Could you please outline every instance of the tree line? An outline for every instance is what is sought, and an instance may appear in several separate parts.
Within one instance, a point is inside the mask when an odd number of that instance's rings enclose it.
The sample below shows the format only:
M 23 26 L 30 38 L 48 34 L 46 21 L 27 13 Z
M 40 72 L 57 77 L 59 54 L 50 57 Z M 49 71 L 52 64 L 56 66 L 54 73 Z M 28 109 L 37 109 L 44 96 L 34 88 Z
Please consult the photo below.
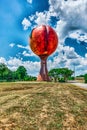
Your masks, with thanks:
M 11 71 L 5 64 L 1 63 L 0 64 L 0 81 L 35 81 L 36 79 L 36 77 L 28 75 L 27 72 L 26 68 L 23 66 L 19 66 L 16 71 Z M 52 81 L 53 80 L 55 82 L 59 81 L 60 82 L 66 82 L 68 80 L 74 80 L 74 77 L 72 76 L 74 72 L 74 71 L 71 70 L 67 68 L 53 68 L 55 69 L 51 69 L 48 73 L 51 80 Z M 82 77 L 84 77 L 85 83 L 87 83 L 87 74 L 79 76 Z
M 67 68 L 53 68 L 55 69 L 51 69 L 49 72 L 49 74 L 50 78 L 56 82 L 58 81 L 61 82 L 66 82 L 68 80 L 74 80 L 75 78 L 73 75 L 74 71 L 71 70 Z M 76 78 L 82 78 L 86 84 L 87 82 L 87 73 L 83 75 L 76 76 Z
M 36 77 L 30 76 L 27 74 L 27 71 L 25 67 L 23 66 L 19 66 L 16 71 L 11 71 L 5 64 L 1 63 L 0 66 L 0 81 L 32 81 L 36 80 Z

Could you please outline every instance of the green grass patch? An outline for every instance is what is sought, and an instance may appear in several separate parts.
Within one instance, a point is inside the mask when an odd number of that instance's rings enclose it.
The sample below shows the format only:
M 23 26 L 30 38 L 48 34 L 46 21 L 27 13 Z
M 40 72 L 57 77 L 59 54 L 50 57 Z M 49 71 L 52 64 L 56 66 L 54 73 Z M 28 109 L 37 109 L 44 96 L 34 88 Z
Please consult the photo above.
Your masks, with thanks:
M 43 82 L 23 82 L 20 82 L 16 83 L 0 83 L 0 129 L 5 130 L 3 129 L 14 130 L 65 130 L 69 129 L 74 130 L 86 130 L 87 126 L 87 90 L 65 83 L 53 83 L 47 82 L 49 83 Z

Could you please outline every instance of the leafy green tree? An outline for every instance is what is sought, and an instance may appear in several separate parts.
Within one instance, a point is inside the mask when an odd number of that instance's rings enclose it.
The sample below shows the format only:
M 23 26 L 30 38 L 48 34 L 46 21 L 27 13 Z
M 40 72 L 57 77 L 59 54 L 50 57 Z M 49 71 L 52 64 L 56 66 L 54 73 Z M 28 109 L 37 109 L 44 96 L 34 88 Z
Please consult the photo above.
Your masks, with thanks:
M 36 77 L 30 76 L 29 75 L 29 80 L 32 81 L 36 81 Z
M 29 81 L 30 80 L 28 75 L 27 74 L 24 78 L 24 81 Z
M 75 72 L 67 68 L 60 68 L 60 73 L 66 82 L 67 80 L 67 79 Z
M 49 75 L 51 79 L 54 79 L 55 83 L 57 81 L 59 73 L 59 70 L 57 69 L 52 69 L 49 71 Z
M 84 77 L 85 83 L 87 83 L 87 74 L 85 74 Z
M 7 76 L 7 79 L 5 80 L 10 81 L 18 81 L 18 77 L 16 71 L 13 71 L 9 70 L 9 72 Z
M 25 76 L 27 75 L 27 71 L 25 67 L 23 66 L 19 66 L 15 73 L 16 77 L 16 79 L 20 80 L 24 80 Z
M 26 81 L 36 81 L 36 77 L 31 76 L 27 75 L 26 75 L 24 79 Z
M 0 80 L 6 80 L 10 71 L 6 65 L 2 63 L 0 65 Z
M 73 73 L 73 71 L 68 69 L 69 68 L 55 68 L 57 69 L 53 69 L 49 71 L 49 76 L 53 78 L 54 78 L 55 83 L 56 82 L 58 78 L 60 82 L 61 81 L 67 81 L 67 80 Z
M 0 81 L 17 81 L 21 80 L 28 81 L 35 81 L 36 79 L 36 77 L 31 76 L 27 75 L 27 71 L 25 67 L 23 66 L 19 66 L 17 70 L 16 71 L 12 71 L 9 69 L 8 68 L 5 64 L 1 63 L 0 66 Z

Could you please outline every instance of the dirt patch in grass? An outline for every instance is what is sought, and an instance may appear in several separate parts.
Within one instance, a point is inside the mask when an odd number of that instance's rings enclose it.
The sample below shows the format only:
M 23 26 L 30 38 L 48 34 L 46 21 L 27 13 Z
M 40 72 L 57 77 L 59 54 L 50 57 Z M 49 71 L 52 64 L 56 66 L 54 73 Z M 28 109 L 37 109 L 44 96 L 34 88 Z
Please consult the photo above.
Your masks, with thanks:
M 0 130 L 87 130 L 87 90 L 82 89 L 72 85 L 64 83 L 52 83 L 48 82 L 50 83 L 16 83 L 0 84 Z

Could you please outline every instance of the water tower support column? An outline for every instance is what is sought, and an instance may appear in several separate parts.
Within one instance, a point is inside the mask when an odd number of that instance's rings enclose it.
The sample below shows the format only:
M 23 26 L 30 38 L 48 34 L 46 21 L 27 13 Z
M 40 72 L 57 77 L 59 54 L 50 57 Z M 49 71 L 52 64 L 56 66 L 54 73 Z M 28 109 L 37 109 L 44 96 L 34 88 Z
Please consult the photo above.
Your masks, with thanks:
M 41 58 L 41 67 L 40 72 L 37 78 L 37 81 L 50 81 L 48 74 L 47 65 L 47 58 Z

